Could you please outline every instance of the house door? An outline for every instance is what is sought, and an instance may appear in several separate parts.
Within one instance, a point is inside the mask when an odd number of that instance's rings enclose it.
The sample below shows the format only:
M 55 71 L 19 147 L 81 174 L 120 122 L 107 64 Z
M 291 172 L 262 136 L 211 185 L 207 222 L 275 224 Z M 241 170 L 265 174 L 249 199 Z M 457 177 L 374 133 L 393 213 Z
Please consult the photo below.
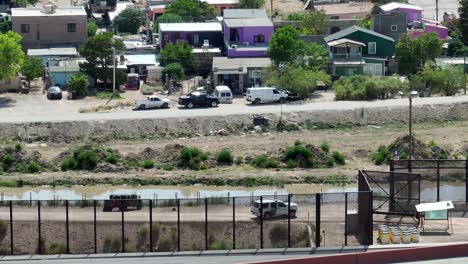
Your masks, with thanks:
M 194 33 L 194 37 L 193 40 L 194 44 L 192 45 L 199 47 L 197 46 L 201 46 L 200 44 L 199 35 L 198 33 Z

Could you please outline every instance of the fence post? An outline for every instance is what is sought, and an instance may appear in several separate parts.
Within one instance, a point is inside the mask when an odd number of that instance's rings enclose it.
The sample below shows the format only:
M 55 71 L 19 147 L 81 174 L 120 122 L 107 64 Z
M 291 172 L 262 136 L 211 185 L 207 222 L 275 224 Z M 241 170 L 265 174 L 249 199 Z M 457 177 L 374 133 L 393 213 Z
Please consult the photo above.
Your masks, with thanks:
M 150 247 L 149 252 L 152 252 L 153 250 L 153 228 L 152 223 L 153 221 L 152 216 L 153 200 L 149 200 L 149 240 L 150 238 L 149 245 Z
M 70 243 L 69 236 L 69 201 L 67 200 L 65 200 L 66 216 L 66 250 L 67 254 L 70 254 L 70 246 L 69 241 Z
M 11 255 L 14 255 L 14 248 L 13 237 L 14 239 L 13 232 L 13 207 L 11 199 L 9 202 L 9 208 L 10 226 L 10 251 Z
M 437 166 L 437 202 L 441 201 L 440 200 L 440 161 L 439 158 L 436 162 Z
M 369 245 L 373 245 L 373 191 L 370 191 L 369 196 L 369 207 L 368 211 L 369 217 Z
M 290 214 L 291 208 L 290 210 L 291 200 L 291 194 L 288 194 L 288 244 L 287 244 L 289 249 L 291 246 L 291 218 Z
M 349 245 L 348 244 L 348 240 L 347 238 L 348 232 L 348 221 L 347 217 L 348 207 L 348 192 L 345 192 L 345 225 L 344 229 L 345 233 L 344 232 L 345 237 L 344 238 L 345 242 L 345 246 Z
M 124 214 L 125 208 L 121 207 L 121 237 L 122 249 L 122 253 L 125 253 L 125 223 Z
M 233 226 L 232 225 L 233 231 L 233 249 L 236 249 L 236 229 L 235 212 L 235 197 L 232 197 L 232 206 L 233 218 L 232 222 Z
M 37 201 L 38 209 L 38 254 L 40 255 L 42 252 L 42 246 L 41 229 L 41 215 L 40 204 L 40 200 Z
M 315 241 L 316 247 L 320 247 L 321 239 L 321 225 L 320 221 L 321 217 L 320 215 L 321 209 L 320 211 L 321 203 L 321 195 L 320 193 L 316 193 L 316 228 L 315 232 L 316 236 Z
M 205 198 L 205 250 L 208 250 L 208 198 Z
M 181 248 L 180 247 L 180 201 L 179 199 L 175 200 L 177 201 L 177 248 L 179 252 Z
M 263 249 L 263 196 L 260 196 L 260 204 L 259 208 L 260 216 L 260 248 Z
M 94 217 L 93 221 L 94 225 L 94 253 L 97 254 L 97 215 L 96 210 L 97 204 L 96 200 L 93 200 L 94 213 Z
M 395 161 L 392 158 L 390 161 L 390 175 L 389 194 L 389 209 L 392 213 L 395 209 L 395 204 L 394 197 L 395 191 L 394 172 L 395 169 L 394 166 Z

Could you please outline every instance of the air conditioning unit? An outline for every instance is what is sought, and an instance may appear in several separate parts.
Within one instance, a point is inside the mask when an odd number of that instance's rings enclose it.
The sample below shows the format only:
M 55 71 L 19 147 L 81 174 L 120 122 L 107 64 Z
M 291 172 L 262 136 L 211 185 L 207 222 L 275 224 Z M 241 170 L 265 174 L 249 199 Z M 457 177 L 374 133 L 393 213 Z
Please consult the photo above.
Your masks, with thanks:
M 245 46 L 249 46 L 249 42 L 244 42 L 243 45 Z
M 233 49 L 237 49 L 238 45 L 236 44 L 232 44 L 231 47 Z
M 42 8 L 44 8 L 44 13 L 47 14 L 53 14 L 55 11 L 55 6 L 53 5 L 46 5 Z

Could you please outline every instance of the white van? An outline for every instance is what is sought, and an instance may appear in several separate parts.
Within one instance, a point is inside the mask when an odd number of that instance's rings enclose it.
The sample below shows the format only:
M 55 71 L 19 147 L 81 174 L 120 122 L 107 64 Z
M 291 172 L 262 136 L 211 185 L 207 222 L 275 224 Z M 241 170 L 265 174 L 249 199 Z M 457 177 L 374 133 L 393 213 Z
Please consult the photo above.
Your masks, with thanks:
M 256 87 L 254 88 L 248 88 L 246 94 L 246 100 L 254 104 L 273 102 L 276 102 L 285 103 L 288 96 L 288 94 L 273 87 Z
M 215 89 L 214 93 L 214 97 L 218 98 L 220 103 L 232 103 L 233 97 L 232 93 L 229 87 L 227 86 L 216 86 Z

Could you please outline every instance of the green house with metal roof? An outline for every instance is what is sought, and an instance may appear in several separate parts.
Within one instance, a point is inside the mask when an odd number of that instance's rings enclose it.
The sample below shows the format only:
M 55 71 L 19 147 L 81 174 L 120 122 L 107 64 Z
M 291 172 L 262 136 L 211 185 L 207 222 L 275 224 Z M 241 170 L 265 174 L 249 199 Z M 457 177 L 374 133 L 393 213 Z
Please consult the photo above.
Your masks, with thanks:
M 327 44 L 330 58 L 330 63 L 329 70 L 332 76 L 336 78 L 340 76 L 348 76 L 358 74 L 363 74 L 371 76 L 384 76 L 387 72 L 389 60 L 394 56 L 395 50 L 395 40 L 382 34 L 357 26 L 352 26 L 348 28 L 323 38 Z

